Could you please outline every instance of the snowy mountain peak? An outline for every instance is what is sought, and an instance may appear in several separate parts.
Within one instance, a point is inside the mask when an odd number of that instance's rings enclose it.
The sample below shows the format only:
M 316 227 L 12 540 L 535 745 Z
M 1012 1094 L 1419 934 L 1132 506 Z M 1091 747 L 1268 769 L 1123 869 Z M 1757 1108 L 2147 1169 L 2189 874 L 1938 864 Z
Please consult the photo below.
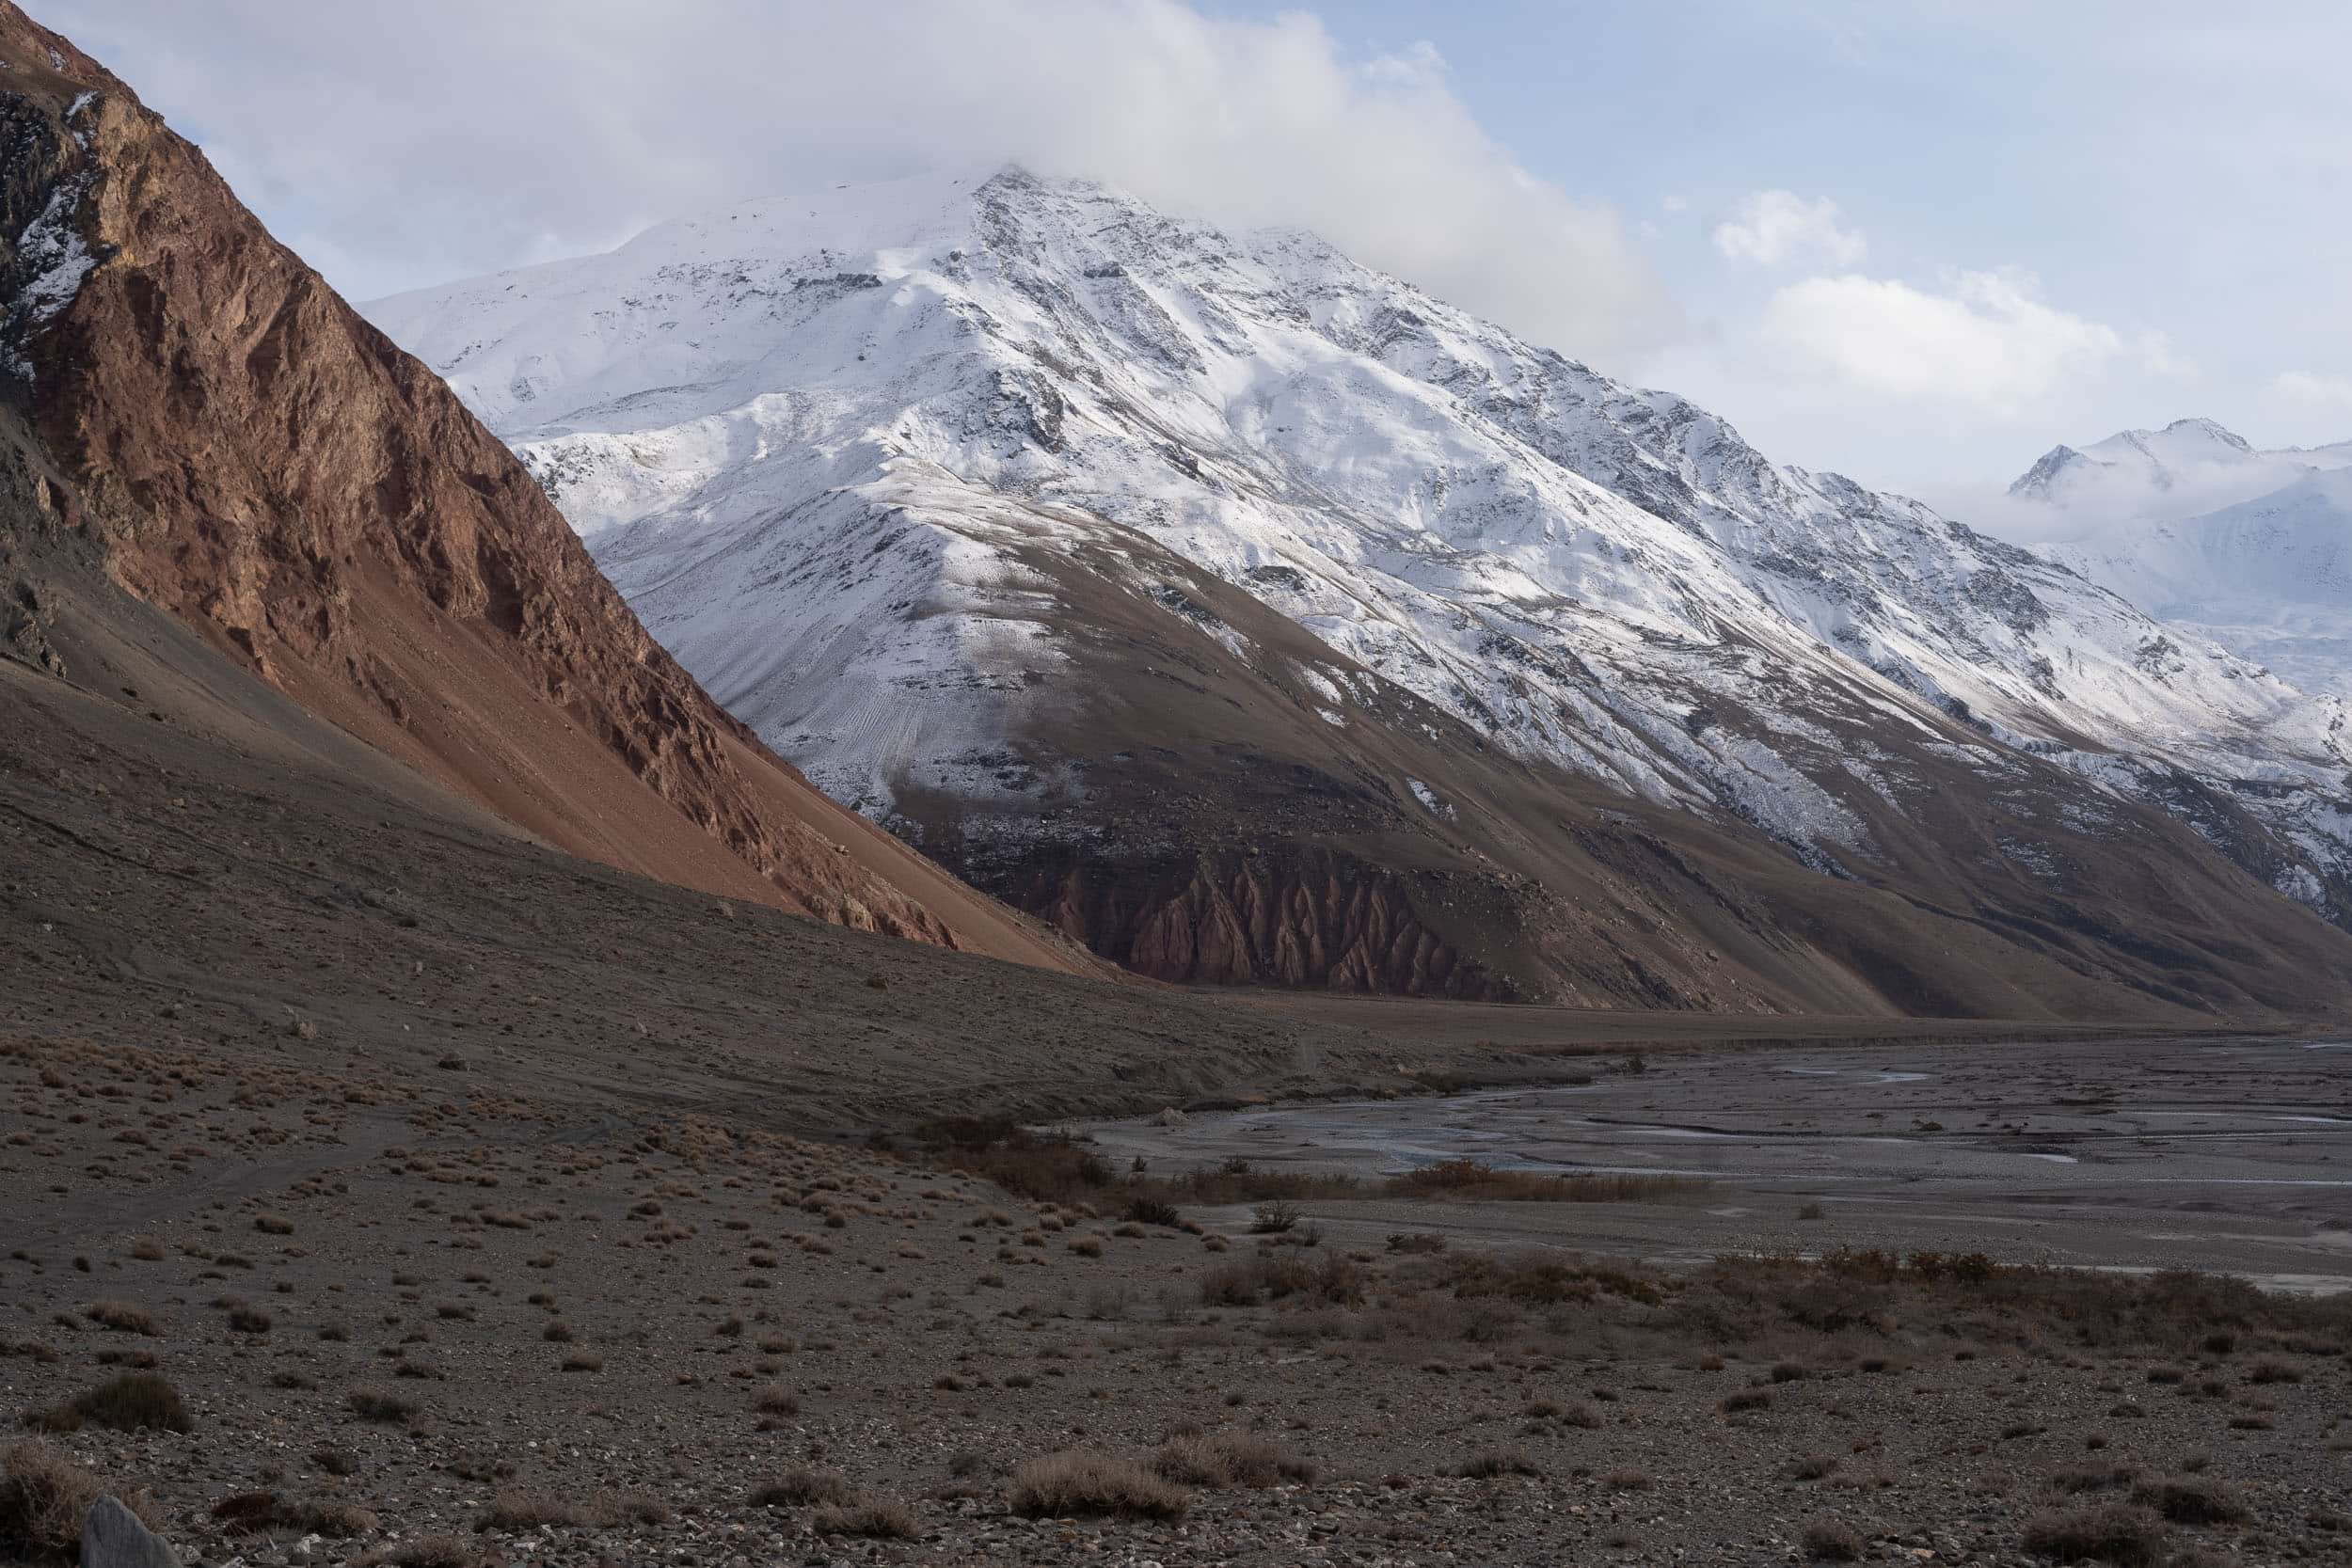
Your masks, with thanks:
M 2160 428 L 2122 431 L 2078 450 L 2065 446 L 2055 447 L 2009 486 L 2009 495 L 2065 509 L 2121 515 L 2188 515 L 2204 508 L 2233 503 L 2292 481 L 2308 468 L 2352 465 L 2352 442 L 2326 448 L 2261 450 L 2216 420 L 2187 417 Z
M 2074 448 L 2062 444 L 2054 447 L 2035 462 L 2030 468 L 2009 485 L 2007 493 L 2012 497 L 2044 499 L 2050 498 L 2070 469 L 2075 466 L 2092 462 Z
M 2078 452 L 2058 447 L 2009 487 L 2011 497 L 2046 504 L 2050 539 L 2036 551 L 2110 588 L 2151 614 L 2182 626 L 2315 693 L 2352 694 L 2352 442 L 2312 448 L 2259 449 L 2210 420 L 2182 420 L 2157 431 L 2122 431 Z

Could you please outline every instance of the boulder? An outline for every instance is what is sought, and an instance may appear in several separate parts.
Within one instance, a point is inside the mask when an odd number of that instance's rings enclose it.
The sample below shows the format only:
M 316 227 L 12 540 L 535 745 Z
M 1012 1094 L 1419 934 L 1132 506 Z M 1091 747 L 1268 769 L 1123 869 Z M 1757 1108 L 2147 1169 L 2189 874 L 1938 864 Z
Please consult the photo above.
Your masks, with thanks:
M 169 1546 L 148 1528 L 131 1510 L 111 1495 L 100 1497 L 92 1505 L 84 1522 L 80 1560 L 83 1568 L 180 1568 L 179 1559 Z

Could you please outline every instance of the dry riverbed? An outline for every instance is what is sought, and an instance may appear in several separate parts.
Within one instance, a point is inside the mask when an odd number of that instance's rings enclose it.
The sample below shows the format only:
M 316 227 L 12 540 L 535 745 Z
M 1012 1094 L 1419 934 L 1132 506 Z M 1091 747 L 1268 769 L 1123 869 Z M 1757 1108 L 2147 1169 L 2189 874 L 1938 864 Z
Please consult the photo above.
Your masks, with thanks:
M 1376 1179 L 1443 1160 L 1474 1159 L 1506 1170 L 1680 1174 L 1704 1182 L 1697 1192 L 1660 1204 L 1511 1204 L 1461 1207 L 1390 1198 L 1307 1201 L 1307 1215 L 1344 1244 L 1433 1225 L 1481 1245 L 1562 1245 L 1685 1268 L 1724 1252 L 1821 1252 L 1846 1246 L 1985 1253 L 2002 1260 L 2134 1271 L 2188 1267 L 2239 1274 L 2278 1288 L 2324 1292 L 2352 1289 L 2352 1050 L 2331 1039 L 2228 1039 L 1707 1051 L 1592 1060 L 1590 1083 L 1431 1097 L 1337 1101 L 1094 1124 L 1084 1129 L 1112 1162 L 1169 1172 L 1244 1160 L 1263 1169 L 1329 1172 Z

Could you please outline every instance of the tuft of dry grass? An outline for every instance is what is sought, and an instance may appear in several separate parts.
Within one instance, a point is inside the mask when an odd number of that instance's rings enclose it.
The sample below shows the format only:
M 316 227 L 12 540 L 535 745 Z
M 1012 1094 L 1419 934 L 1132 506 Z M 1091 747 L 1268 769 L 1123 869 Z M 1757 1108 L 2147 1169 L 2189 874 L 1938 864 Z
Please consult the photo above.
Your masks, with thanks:
M 1465 1479 L 1496 1479 L 1511 1476 L 1540 1476 L 1541 1470 L 1522 1450 L 1493 1449 L 1483 1450 L 1454 1467 L 1450 1473 Z
M 378 1520 L 370 1510 L 347 1503 L 291 1501 L 269 1490 L 232 1494 L 214 1505 L 212 1518 L 221 1525 L 224 1533 L 232 1537 L 281 1528 L 294 1529 L 337 1539 L 348 1539 L 375 1529 Z
M 161 1332 L 151 1313 L 132 1304 L 117 1301 L 102 1301 L 89 1304 L 84 1309 L 84 1316 L 100 1326 L 114 1331 L 158 1337 Z
M 513 1488 L 498 1492 L 473 1523 L 478 1531 L 494 1529 L 515 1531 L 546 1528 L 581 1528 L 593 1522 L 588 1511 L 565 1498 L 542 1489 Z
M 844 1504 L 828 1504 L 816 1509 L 810 1523 L 818 1533 L 827 1535 L 848 1535 L 878 1539 L 912 1539 L 919 1533 L 919 1526 L 913 1511 L 903 1504 L 890 1500 L 862 1499 Z
M 116 1431 L 160 1430 L 184 1433 L 192 1430 L 193 1420 L 180 1393 L 167 1380 L 151 1371 L 125 1372 L 76 1396 L 68 1405 L 40 1414 L 51 1431 L 72 1431 L 83 1420 Z M 69 1413 L 79 1419 L 69 1423 L 56 1419 Z
M 27 1439 L 11 1446 L 0 1462 L 0 1560 L 72 1563 L 78 1560 L 84 1519 L 96 1498 L 113 1489 L 100 1477 L 39 1440 Z M 151 1528 L 160 1525 L 144 1495 L 116 1493 Z
M 356 1560 L 353 1568 L 480 1568 L 487 1560 L 480 1551 L 461 1537 L 445 1534 L 421 1536 L 406 1542 L 371 1551 Z
M 1303 1484 L 1313 1481 L 1317 1467 L 1262 1437 L 1232 1431 L 1206 1434 L 1187 1433 L 1170 1438 L 1152 1459 L 1152 1469 L 1162 1478 L 1177 1483 L 1214 1489 L 1263 1489 L 1288 1481 Z
M 2249 1513 L 2234 1487 L 2217 1478 L 2185 1476 L 2157 1479 L 2133 1487 L 2131 1501 L 2153 1510 L 2169 1522 L 2193 1525 L 2234 1524 L 2245 1521 Z
M 846 1508 L 858 1500 L 857 1490 L 840 1471 L 825 1468 L 799 1467 L 755 1489 L 748 1499 L 754 1506 L 773 1507 L 821 1505 Z
M 1867 1548 L 1867 1541 L 1855 1528 L 1834 1516 L 1825 1514 L 1808 1522 L 1801 1533 L 1801 1545 L 1810 1560 L 1833 1562 L 1852 1562 L 1860 1560 Z
M 354 1387 L 346 1393 L 346 1404 L 360 1419 L 388 1423 L 403 1421 L 415 1415 L 418 1409 L 416 1402 L 389 1390 L 373 1386 Z
M 2028 1553 L 2068 1563 L 2089 1560 L 2123 1568 L 2154 1568 L 2164 1556 L 2165 1525 L 2154 1513 L 2134 1504 L 2112 1502 L 2074 1510 L 2043 1512 L 2027 1520 L 2021 1542 Z
M 1189 1494 L 1136 1463 L 1093 1453 L 1063 1451 L 1023 1462 L 1016 1469 L 1008 1491 L 1008 1504 L 1013 1513 L 1029 1517 L 1110 1516 L 1133 1518 L 1171 1519 L 1182 1515 L 1189 1505 Z

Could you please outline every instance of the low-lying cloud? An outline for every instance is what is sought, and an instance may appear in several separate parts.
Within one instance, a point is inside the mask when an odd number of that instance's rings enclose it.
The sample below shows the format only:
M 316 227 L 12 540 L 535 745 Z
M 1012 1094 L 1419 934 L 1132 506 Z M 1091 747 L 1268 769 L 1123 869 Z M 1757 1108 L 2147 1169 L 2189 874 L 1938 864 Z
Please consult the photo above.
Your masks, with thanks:
M 659 219 L 808 185 L 1020 161 L 1041 170 L 1105 179 L 1155 202 L 1234 224 L 1310 227 L 1350 254 L 1554 347 L 1607 364 L 1642 353 L 1678 330 L 1677 309 L 1614 212 L 1530 175 L 1479 127 L 1430 47 L 1352 58 L 1314 18 L 1215 19 L 1174 0 L 916 0 L 864 8 L 799 0 L 419 0 L 398 7 L 267 0 L 198 8 L 178 0 L 64 0 L 47 12 L 201 143 L 235 186 L 286 238 L 356 298 L 610 245 Z

